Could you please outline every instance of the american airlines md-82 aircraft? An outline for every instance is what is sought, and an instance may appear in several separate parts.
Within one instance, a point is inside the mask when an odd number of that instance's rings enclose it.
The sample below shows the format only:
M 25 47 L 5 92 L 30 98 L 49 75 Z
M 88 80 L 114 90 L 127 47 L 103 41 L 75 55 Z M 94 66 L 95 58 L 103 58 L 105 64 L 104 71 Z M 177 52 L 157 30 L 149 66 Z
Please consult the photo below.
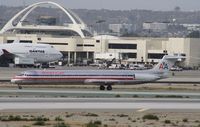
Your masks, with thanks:
M 42 44 L 24 43 L 10 43 L 8 44 L 0 44 L 0 57 L 4 56 L 5 58 L 9 58 L 13 59 L 17 57 L 20 58 L 26 58 L 33 59 L 35 63 L 45 63 L 55 61 L 61 59 L 63 55 L 62 54 L 62 53 L 57 50 L 52 46 L 48 44 Z
M 107 88 L 107 90 L 112 90 L 112 85 L 117 84 L 130 84 L 145 83 L 155 81 L 167 77 L 169 69 L 172 67 L 177 60 L 180 60 L 185 57 L 179 56 L 171 56 L 167 55 L 162 58 L 162 59 L 153 69 L 147 70 L 134 71 L 132 70 L 34 70 L 22 72 L 21 74 L 16 76 L 12 79 L 11 80 L 12 83 L 15 83 L 19 85 L 22 84 L 46 84 L 44 83 L 51 84 L 73 84 L 71 83 L 80 84 L 85 84 L 89 83 L 96 84 L 100 85 L 100 90 L 105 90 L 105 85 Z

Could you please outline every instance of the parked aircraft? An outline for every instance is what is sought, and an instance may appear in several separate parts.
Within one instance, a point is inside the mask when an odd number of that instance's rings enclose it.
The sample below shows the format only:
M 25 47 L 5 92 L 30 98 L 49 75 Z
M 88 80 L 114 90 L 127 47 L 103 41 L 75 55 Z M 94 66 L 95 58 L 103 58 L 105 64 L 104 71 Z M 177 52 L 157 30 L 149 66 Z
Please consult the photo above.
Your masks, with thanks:
M 105 90 L 105 86 L 107 86 L 107 90 L 112 90 L 112 85 L 115 84 L 128 84 L 145 83 L 155 81 L 167 77 L 167 73 L 177 60 L 179 60 L 184 57 L 178 56 L 171 56 L 167 55 L 162 58 L 162 59 L 153 69 L 145 70 L 136 70 L 138 71 L 132 70 L 34 70 L 22 72 L 21 74 L 16 76 L 12 79 L 11 80 L 12 83 L 15 83 L 19 85 L 22 84 L 46 84 L 44 83 L 51 84 L 49 83 L 58 84 L 70 84 L 74 83 L 76 84 L 81 83 L 79 84 L 88 83 L 96 84 L 100 85 L 100 90 Z
M 57 50 L 52 46 L 48 44 L 42 44 L 24 43 L 11 43 L 7 44 L 0 44 L 0 55 L 1 57 L 4 56 L 4 58 L 8 58 L 12 59 L 17 58 L 23 58 L 34 59 L 32 60 L 36 63 L 45 63 L 54 61 L 59 60 L 62 56 L 61 52 L 60 52 Z

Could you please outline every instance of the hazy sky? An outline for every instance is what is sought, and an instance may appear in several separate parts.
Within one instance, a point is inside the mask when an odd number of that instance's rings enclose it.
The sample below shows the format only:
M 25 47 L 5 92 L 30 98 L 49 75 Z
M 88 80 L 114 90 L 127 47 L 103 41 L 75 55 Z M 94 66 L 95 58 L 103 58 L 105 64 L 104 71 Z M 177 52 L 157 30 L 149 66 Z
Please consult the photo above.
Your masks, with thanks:
M 187 11 L 200 10 L 200 0 L 50 0 L 59 3 L 63 5 L 68 8 L 75 9 L 97 9 L 124 10 L 137 9 L 156 10 L 173 10 L 175 6 L 179 6 L 183 11 Z M 27 5 L 31 4 L 35 2 L 43 1 L 45 0 L 0 0 L 0 4 L 2 5 L 17 6 L 21 6 L 25 4 Z

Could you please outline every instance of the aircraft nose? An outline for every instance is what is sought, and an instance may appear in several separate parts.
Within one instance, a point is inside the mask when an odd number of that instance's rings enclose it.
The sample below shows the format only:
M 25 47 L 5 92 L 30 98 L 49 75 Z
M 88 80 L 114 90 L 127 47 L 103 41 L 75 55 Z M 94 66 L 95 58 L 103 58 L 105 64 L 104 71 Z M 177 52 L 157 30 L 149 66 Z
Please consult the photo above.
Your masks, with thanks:
M 11 83 L 16 84 L 20 83 L 22 80 L 23 79 L 21 79 L 17 76 L 13 77 L 10 81 Z
M 13 78 L 12 80 L 11 78 L 11 83 L 16 84 L 24 82 L 22 81 L 24 80 L 20 79 Z
M 16 79 L 11 79 L 11 83 L 15 83 L 14 84 L 16 83 Z

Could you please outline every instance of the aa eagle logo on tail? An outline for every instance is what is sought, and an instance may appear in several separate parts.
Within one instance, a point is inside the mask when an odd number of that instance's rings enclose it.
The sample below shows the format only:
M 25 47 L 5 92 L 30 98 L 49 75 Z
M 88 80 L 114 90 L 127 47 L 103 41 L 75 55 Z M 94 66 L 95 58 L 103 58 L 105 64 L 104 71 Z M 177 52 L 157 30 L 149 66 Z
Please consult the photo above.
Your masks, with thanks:
M 161 70 L 165 69 L 163 70 L 168 69 L 169 69 L 168 66 L 168 64 L 164 62 L 162 62 L 159 67 L 160 71 Z

